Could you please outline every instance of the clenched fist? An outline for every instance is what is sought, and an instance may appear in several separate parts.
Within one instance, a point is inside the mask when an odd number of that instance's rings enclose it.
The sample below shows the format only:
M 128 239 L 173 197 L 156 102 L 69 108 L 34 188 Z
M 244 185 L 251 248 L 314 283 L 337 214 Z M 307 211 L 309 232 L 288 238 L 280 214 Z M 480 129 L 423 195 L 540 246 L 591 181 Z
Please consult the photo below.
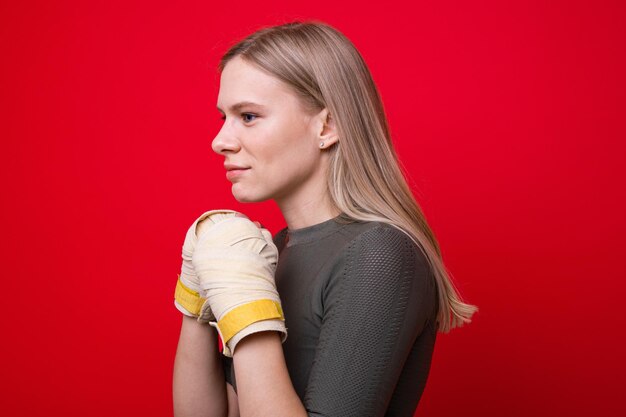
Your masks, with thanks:
M 191 312 L 197 314 L 199 321 L 208 322 L 218 330 L 224 347 L 224 355 L 231 357 L 238 342 L 248 335 L 260 331 L 277 331 L 281 333 L 282 341 L 286 340 L 287 334 L 280 300 L 274 280 L 274 275 L 278 259 L 278 252 L 269 231 L 257 225 L 240 213 L 229 210 L 216 210 L 203 214 L 194 224 L 202 223 L 194 229 L 193 249 L 191 253 L 191 264 L 193 275 L 187 272 L 186 277 L 194 276 L 193 280 L 182 281 L 182 273 L 177 288 L 177 294 L 182 294 L 184 290 L 190 290 L 190 294 L 196 294 L 196 303 Z

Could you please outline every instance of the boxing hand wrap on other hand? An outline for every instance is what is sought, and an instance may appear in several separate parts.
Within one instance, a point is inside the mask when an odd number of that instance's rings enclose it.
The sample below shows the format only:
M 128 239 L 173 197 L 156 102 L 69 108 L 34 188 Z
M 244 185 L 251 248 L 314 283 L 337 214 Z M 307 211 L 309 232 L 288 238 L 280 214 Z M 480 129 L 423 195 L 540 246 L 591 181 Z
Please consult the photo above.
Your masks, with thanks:
M 268 230 L 258 227 L 247 218 L 232 216 L 211 224 L 199 234 L 192 257 L 192 264 L 198 278 L 200 289 L 199 294 L 206 299 L 198 316 L 199 321 L 209 320 L 209 324 L 217 329 L 224 347 L 223 354 L 231 358 L 236 346 L 242 339 L 253 333 L 264 331 L 276 331 L 280 333 L 282 342 L 286 341 L 287 335 L 281 303 L 274 280 L 274 275 L 278 259 L 278 251 Z M 205 312 L 210 308 L 216 320 L 212 320 Z
M 198 318 L 203 305 L 206 300 L 200 293 L 200 286 L 199 281 L 192 264 L 192 257 L 200 232 L 211 225 L 230 217 L 234 217 L 237 213 L 236 211 L 224 209 L 218 209 L 205 212 L 195 220 L 188 230 L 182 248 L 182 262 L 181 271 L 178 277 L 175 289 L 175 307 L 182 313 L 188 316 Z M 205 320 L 215 320 L 210 308 L 207 304 L 204 314 Z

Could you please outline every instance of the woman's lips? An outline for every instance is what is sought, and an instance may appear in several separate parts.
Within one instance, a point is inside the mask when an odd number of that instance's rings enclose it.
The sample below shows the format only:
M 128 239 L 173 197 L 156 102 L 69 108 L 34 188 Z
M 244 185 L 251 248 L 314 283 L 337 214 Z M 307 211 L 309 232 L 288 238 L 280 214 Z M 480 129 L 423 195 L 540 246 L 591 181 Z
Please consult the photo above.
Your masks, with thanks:
M 236 169 L 228 170 L 226 174 L 227 178 L 230 179 L 239 177 L 241 175 L 250 168 L 246 168 L 244 169 Z

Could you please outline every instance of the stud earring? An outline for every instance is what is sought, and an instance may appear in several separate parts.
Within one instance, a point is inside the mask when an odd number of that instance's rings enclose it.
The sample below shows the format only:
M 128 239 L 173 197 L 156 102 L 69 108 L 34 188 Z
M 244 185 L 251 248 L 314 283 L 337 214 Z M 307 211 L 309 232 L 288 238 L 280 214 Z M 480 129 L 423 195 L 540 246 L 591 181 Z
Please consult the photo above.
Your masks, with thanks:
M 320 148 L 323 148 L 324 146 L 324 142 L 322 142 L 324 141 L 320 142 Z

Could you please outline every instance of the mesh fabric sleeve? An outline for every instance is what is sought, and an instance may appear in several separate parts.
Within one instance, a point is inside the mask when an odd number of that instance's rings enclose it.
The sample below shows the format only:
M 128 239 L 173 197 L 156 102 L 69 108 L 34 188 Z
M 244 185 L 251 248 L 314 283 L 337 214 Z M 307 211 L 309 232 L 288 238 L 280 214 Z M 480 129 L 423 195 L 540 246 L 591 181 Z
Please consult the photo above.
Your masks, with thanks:
M 414 342 L 432 316 L 435 304 L 433 275 L 425 257 L 409 237 L 401 231 L 388 225 L 382 225 L 364 232 L 348 244 L 343 261 L 339 263 L 329 278 L 323 292 L 323 321 L 315 356 L 304 398 L 304 404 L 309 416 L 326 417 L 380 417 L 384 416 Z

